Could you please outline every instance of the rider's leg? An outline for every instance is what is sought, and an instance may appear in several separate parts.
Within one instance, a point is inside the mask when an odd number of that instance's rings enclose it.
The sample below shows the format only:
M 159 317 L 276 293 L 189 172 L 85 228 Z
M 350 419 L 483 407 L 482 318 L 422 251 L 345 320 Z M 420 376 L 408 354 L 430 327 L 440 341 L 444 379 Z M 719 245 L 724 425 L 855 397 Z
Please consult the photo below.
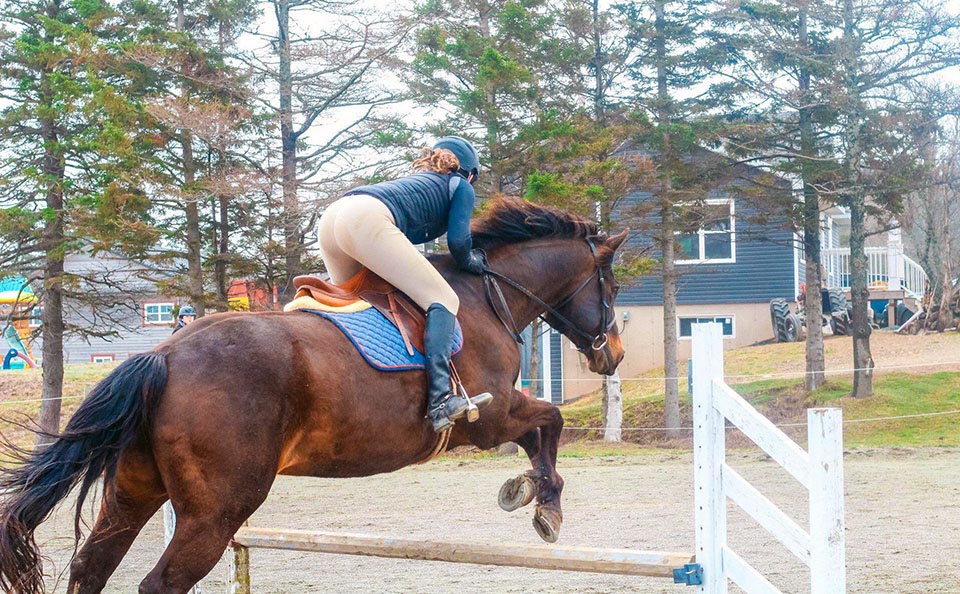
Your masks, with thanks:
M 434 303 L 427 308 L 424 344 L 427 378 L 428 408 L 428 416 L 432 423 L 435 431 L 439 432 L 451 426 L 455 420 L 466 414 L 469 404 L 464 397 L 453 394 L 450 376 L 450 359 L 452 354 L 455 325 L 455 316 L 440 303 Z
M 363 266 L 352 257 L 345 253 L 336 240 L 335 231 L 337 219 L 346 199 L 340 199 L 329 206 L 321 217 L 317 229 L 319 250 L 327 270 L 330 275 L 330 279 L 333 284 L 342 284 L 358 273 Z
M 336 219 L 336 237 L 339 245 L 351 256 L 405 293 L 427 312 L 424 346 L 426 361 L 428 401 L 428 415 L 436 431 L 442 431 L 466 413 L 468 405 L 466 398 L 453 394 L 449 367 L 455 327 L 455 316 L 459 307 L 459 298 L 439 273 L 397 227 L 391 214 L 385 205 L 372 197 L 354 196 L 349 204 Z

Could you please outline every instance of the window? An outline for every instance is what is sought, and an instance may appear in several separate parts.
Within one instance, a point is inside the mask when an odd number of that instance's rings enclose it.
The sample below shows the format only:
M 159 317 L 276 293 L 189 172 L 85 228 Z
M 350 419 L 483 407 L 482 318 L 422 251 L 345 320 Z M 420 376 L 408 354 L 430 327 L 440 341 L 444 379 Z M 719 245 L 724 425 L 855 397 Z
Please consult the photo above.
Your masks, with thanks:
M 734 316 L 730 315 L 723 315 L 715 316 L 708 315 L 704 316 L 684 316 L 678 318 L 679 330 L 679 338 L 691 338 L 692 334 L 692 325 L 698 323 L 707 323 L 714 322 L 722 324 L 723 334 L 724 338 L 733 338 L 735 335 L 734 320 Z
M 730 199 L 712 199 L 705 202 L 698 229 L 690 232 L 674 232 L 679 249 L 676 264 L 704 263 L 708 262 L 721 263 L 735 263 L 735 242 L 734 201 Z
M 91 363 L 107 363 L 115 361 L 115 354 L 91 354 Z
M 34 307 L 31 311 L 29 321 L 29 328 L 35 328 L 42 326 L 42 308 L 38 307 Z
M 144 325 L 170 325 L 173 321 L 173 315 L 174 303 L 144 303 Z

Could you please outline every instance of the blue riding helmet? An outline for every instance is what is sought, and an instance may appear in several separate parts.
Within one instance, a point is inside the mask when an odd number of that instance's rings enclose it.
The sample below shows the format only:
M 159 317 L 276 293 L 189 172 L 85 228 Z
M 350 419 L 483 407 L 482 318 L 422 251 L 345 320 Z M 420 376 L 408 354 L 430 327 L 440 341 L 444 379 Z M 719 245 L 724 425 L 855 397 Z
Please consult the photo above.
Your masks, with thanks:
M 460 164 L 460 169 L 457 171 L 469 180 L 470 174 L 474 175 L 473 183 L 475 183 L 479 175 L 480 165 L 478 154 L 476 150 L 472 144 L 464 138 L 457 136 L 447 136 L 437 141 L 433 147 L 435 149 L 446 149 L 453 153 L 457 158 Z
M 186 316 L 192 316 L 196 317 L 197 315 L 196 311 L 193 307 L 189 305 L 184 305 L 186 306 L 181 307 L 179 311 L 178 318 L 182 318 Z

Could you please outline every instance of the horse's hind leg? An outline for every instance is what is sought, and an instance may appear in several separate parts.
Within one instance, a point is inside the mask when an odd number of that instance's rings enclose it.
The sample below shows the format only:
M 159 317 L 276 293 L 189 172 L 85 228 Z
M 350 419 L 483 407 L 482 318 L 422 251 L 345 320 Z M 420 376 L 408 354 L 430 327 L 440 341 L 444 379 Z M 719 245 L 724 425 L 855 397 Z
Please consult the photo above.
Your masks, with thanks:
M 275 477 L 276 460 L 261 464 L 249 458 L 239 466 L 236 459 L 184 458 L 178 460 L 176 469 L 167 470 L 166 462 L 162 464 L 171 501 L 177 516 L 176 527 L 171 541 L 156 565 L 140 584 L 140 594 L 184 594 L 213 569 L 236 532 L 249 517 L 265 501 Z
M 153 460 L 146 454 L 128 451 L 121 459 L 114 485 L 107 488 L 97 519 L 92 530 L 71 565 L 68 594 L 95 594 L 101 592 L 142 528 L 157 510 L 166 498 L 163 486 Z

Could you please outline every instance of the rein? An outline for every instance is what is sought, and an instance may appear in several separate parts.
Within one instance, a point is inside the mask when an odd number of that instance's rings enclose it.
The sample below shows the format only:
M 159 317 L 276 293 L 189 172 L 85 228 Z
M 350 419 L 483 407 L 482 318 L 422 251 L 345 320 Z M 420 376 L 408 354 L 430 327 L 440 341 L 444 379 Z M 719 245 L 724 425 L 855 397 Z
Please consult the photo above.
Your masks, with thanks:
M 485 268 L 483 276 L 487 299 L 493 311 L 515 341 L 521 345 L 525 343 L 522 332 L 514 318 L 498 281 L 504 282 L 541 306 L 546 311 L 538 317 L 548 323 L 545 316 L 549 314 L 562 324 L 567 330 L 589 341 L 592 349 L 598 351 L 606 346 L 608 338 L 607 333 L 615 322 L 611 313 L 611 307 L 607 299 L 605 288 L 606 282 L 595 245 L 589 238 L 588 243 L 596 265 L 595 270 L 571 293 L 553 306 L 547 303 L 518 282 L 489 268 Z M 586 287 L 594 277 L 598 278 L 601 301 L 603 307 L 601 317 L 601 332 L 595 336 L 584 331 L 557 310 L 568 303 Z M 577 348 L 582 352 L 586 348 Z

